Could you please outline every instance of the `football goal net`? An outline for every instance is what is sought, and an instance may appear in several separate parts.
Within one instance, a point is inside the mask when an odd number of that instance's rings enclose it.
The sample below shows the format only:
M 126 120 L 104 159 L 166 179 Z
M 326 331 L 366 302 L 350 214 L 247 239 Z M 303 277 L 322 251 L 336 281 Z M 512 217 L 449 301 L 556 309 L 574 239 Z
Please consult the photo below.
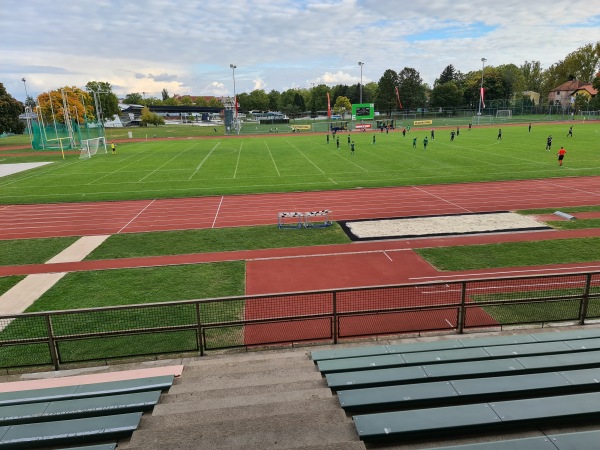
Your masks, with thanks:
M 511 118 L 512 118 L 512 110 L 508 109 L 505 109 L 501 110 L 497 110 L 496 114 L 496 118 L 503 120 L 505 120 Z
M 98 153 L 106 154 L 107 152 L 106 141 L 104 137 L 97 137 L 99 138 L 86 139 L 81 141 L 81 146 L 80 159 L 89 159 Z

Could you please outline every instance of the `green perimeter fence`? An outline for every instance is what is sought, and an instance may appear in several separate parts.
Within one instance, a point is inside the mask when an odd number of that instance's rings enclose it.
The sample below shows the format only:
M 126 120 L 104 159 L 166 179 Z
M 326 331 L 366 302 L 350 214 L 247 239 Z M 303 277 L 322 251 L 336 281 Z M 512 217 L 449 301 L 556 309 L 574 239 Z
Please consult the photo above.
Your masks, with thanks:
M 600 318 L 600 272 L 469 280 L 291 293 L 275 295 L 249 296 L 138 305 L 0 316 L 0 368 L 52 365 L 56 370 L 65 364 L 142 356 L 190 353 L 203 356 L 207 351 L 232 348 L 249 348 L 306 342 L 333 343 L 352 338 L 436 332 L 463 332 L 468 329 L 501 330 L 505 327 L 518 325 L 560 323 L 583 324 Z

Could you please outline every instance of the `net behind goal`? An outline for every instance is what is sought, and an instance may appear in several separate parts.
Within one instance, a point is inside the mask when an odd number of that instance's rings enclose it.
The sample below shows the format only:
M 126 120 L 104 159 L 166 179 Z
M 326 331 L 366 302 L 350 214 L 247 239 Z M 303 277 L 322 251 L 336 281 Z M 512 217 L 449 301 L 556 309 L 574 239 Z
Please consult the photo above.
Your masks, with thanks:
M 512 118 L 512 110 L 508 109 L 509 110 L 497 110 L 496 114 L 496 118 L 505 119 Z
M 107 153 L 106 142 L 104 137 L 99 137 L 97 138 L 89 139 L 81 141 L 81 148 L 80 159 L 88 159 L 98 153 Z

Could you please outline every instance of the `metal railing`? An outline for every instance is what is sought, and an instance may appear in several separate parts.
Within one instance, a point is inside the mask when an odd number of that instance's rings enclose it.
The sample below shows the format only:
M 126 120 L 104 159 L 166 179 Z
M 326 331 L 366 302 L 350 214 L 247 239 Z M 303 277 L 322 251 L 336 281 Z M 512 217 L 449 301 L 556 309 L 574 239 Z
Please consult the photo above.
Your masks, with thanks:
M 437 332 L 463 333 L 467 329 L 498 329 L 518 325 L 569 322 L 583 325 L 591 319 L 600 318 L 600 272 L 479 279 L 290 293 L 271 295 L 233 297 L 61 311 L 56 311 L 0 316 L 0 368 L 52 365 L 57 369 L 68 363 L 152 355 L 191 353 L 204 355 L 206 351 L 239 347 L 246 348 L 308 342 L 337 343 L 341 340 L 359 337 Z

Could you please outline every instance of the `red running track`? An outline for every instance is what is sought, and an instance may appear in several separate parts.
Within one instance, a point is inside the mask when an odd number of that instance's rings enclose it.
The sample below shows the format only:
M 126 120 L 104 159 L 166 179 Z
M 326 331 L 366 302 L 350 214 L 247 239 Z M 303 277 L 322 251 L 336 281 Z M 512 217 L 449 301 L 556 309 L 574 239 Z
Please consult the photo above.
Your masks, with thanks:
M 417 186 L 292 193 L 265 194 L 110 202 L 64 203 L 37 205 L 0 205 L 0 239 L 71 236 L 244 226 L 276 224 L 277 212 L 307 212 L 328 209 L 333 211 L 334 219 L 341 220 L 495 211 L 535 208 L 576 206 L 597 204 L 600 200 L 600 177 L 549 178 L 548 179 Z

